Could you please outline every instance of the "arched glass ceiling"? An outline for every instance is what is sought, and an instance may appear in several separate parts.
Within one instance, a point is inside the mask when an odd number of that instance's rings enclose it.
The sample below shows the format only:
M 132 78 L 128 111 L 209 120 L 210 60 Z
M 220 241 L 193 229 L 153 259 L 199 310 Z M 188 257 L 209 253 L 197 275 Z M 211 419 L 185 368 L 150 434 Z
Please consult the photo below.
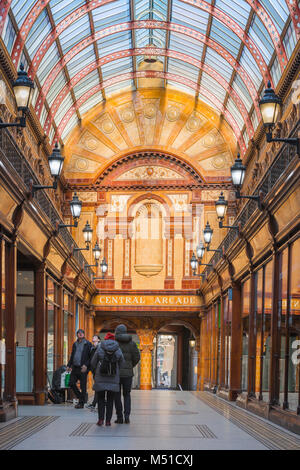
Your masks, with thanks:
M 260 119 L 258 99 L 263 87 L 269 78 L 275 87 L 299 38 L 299 9 L 297 0 L 179 0 L 25 0 L 6 0 L 2 5 L 0 15 L 0 33 L 16 67 L 23 62 L 37 85 L 33 103 L 41 123 L 51 142 L 60 139 L 64 140 L 71 129 L 76 125 L 83 114 L 112 93 L 126 89 L 137 89 L 139 78 L 162 78 L 165 86 L 172 86 L 192 94 L 206 102 L 223 114 L 233 129 L 243 153 L 246 148 L 246 143 L 253 135 Z M 148 47 L 161 63 L 159 70 L 142 70 L 140 66 Z

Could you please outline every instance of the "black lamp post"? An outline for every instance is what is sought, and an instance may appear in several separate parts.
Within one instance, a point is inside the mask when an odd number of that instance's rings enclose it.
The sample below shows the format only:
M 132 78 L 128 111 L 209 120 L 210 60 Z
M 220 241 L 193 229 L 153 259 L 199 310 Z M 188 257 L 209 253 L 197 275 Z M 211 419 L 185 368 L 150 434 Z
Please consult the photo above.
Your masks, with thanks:
M 225 198 L 223 194 L 223 192 L 222 191 L 218 199 L 215 204 L 217 215 L 219 222 L 219 228 L 223 228 L 239 230 L 239 226 L 225 226 L 223 225 L 223 221 L 227 212 L 228 202 Z
M 106 260 L 107 259 L 103 258 L 100 264 L 100 266 L 102 274 L 102 277 L 103 279 L 107 271 L 108 267 L 107 262 L 106 264 Z
M 206 275 L 203 273 L 198 274 L 196 273 L 197 267 L 198 265 L 203 266 L 212 266 L 212 264 L 208 264 L 202 263 L 201 259 L 203 258 L 197 259 L 194 252 L 190 261 L 191 267 L 193 272 L 193 276 L 198 276 L 204 278 L 206 278 Z
M 222 252 L 222 250 L 220 249 L 210 249 L 209 247 L 212 239 L 213 231 L 210 226 L 209 222 L 207 222 L 207 223 L 204 230 L 203 231 L 204 236 L 204 240 L 206 244 L 206 250 L 209 252 Z
M 27 73 L 24 69 L 23 63 L 22 65 L 21 63 L 17 78 L 12 85 L 14 93 L 18 111 L 23 114 L 18 118 L 20 121 L 13 123 L 6 123 L 0 122 L 0 129 L 10 127 L 26 127 L 26 116 L 28 112 L 32 97 L 34 88 L 34 82 L 29 78 Z
M 32 197 L 36 191 L 43 189 L 57 189 L 57 182 L 61 173 L 63 165 L 64 159 L 64 158 L 61 154 L 57 143 L 56 143 L 52 153 L 48 158 L 48 161 L 51 175 L 54 179 L 53 185 L 51 186 L 44 185 L 34 184 L 31 183 L 31 189 Z
M 240 192 L 241 189 L 244 181 L 246 171 L 246 167 L 243 164 L 239 154 L 238 154 L 234 164 L 231 168 L 231 175 L 233 184 L 236 190 L 236 198 L 239 199 L 251 199 L 257 201 L 259 209 L 262 210 L 261 196 L 257 195 L 241 195 Z
M 86 251 L 90 249 L 90 244 L 92 239 L 92 235 L 93 229 L 92 229 L 87 221 L 85 226 L 83 229 L 83 234 L 86 245 L 86 247 L 84 248 L 79 248 L 75 247 L 73 251 Z
M 95 246 L 92 251 L 93 251 L 93 255 L 95 260 L 95 264 L 93 265 L 85 265 L 85 267 L 98 267 L 98 262 L 100 258 L 101 250 L 98 244 L 96 241 Z
M 76 191 L 75 194 L 74 194 L 71 202 L 70 203 L 70 207 L 72 216 L 74 220 L 74 224 L 59 224 L 58 226 L 58 230 L 62 228 L 69 227 L 75 227 L 75 229 L 78 225 L 78 220 L 80 216 L 81 212 L 82 205 L 82 201 L 80 201 L 78 197 Z
M 268 143 L 273 142 L 283 142 L 297 147 L 297 154 L 300 155 L 300 138 L 272 138 L 272 131 L 275 126 L 276 121 L 280 112 L 282 104 L 282 99 L 276 94 L 272 88 L 269 80 L 267 87 L 264 92 L 263 98 L 259 101 L 259 105 L 264 125 L 266 128 L 266 139 Z

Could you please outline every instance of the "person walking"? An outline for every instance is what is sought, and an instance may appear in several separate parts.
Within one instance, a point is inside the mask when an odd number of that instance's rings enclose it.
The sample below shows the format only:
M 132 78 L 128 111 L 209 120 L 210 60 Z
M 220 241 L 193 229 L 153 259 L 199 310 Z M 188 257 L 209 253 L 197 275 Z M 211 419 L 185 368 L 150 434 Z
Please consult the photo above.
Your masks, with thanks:
M 94 335 L 92 339 L 92 344 L 90 356 L 90 364 L 95 353 L 100 342 L 100 338 L 99 335 Z M 86 407 L 88 408 L 92 411 L 94 411 L 97 404 L 97 400 L 98 400 L 97 396 L 97 392 L 95 390 L 93 401 Z M 93 380 L 95 377 L 95 369 L 92 369 L 90 365 L 90 369 L 92 373 L 93 376 Z
M 97 425 L 102 426 L 105 418 L 105 422 L 106 426 L 111 426 L 111 419 L 113 410 L 114 394 L 119 391 L 120 383 L 120 367 L 124 360 L 123 355 L 118 343 L 115 340 L 115 336 L 111 333 L 107 333 L 103 341 L 99 345 L 95 353 L 91 362 L 91 366 L 92 370 L 96 370 L 95 375 L 95 379 L 93 389 L 97 392 L 98 402 L 98 420 Z
M 134 375 L 133 370 L 140 360 L 140 353 L 136 343 L 133 343 L 132 336 L 127 333 L 127 327 L 122 324 L 117 326 L 115 333 L 115 338 L 119 345 L 123 354 L 125 361 L 121 367 L 120 372 L 120 388 L 119 392 L 115 394 L 115 405 L 117 417 L 115 423 L 123 424 L 123 408 L 121 396 L 121 389 L 122 387 L 124 402 L 124 419 L 126 424 L 130 424 L 131 402 L 131 394 L 132 380 Z
M 71 371 L 70 380 L 70 386 L 74 392 L 79 401 L 75 408 L 79 409 L 84 407 L 86 397 L 87 383 L 87 375 L 90 364 L 90 360 L 91 344 L 85 337 L 85 333 L 83 329 L 78 329 L 77 333 L 77 341 L 75 341 L 73 345 L 70 359 L 67 365 L 67 372 Z M 78 389 L 77 384 L 78 379 L 80 382 L 80 389 Z

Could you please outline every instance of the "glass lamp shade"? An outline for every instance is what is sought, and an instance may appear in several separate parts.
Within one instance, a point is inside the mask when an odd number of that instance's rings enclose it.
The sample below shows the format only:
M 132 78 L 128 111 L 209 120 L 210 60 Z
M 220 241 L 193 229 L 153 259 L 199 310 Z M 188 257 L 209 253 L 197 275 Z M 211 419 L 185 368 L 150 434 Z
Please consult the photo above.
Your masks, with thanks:
M 244 166 L 241 159 L 239 153 L 234 164 L 231 168 L 231 173 L 233 185 L 239 188 L 241 188 L 244 181 L 246 169 L 245 164 Z
M 84 226 L 83 233 L 84 239 L 86 243 L 90 243 L 92 239 L 92 233 L 93 231 L 88 222 L 87 220 L 85 227 Z
M 192 257 L 190 261 L 191 267 L 194 272 L 197 268 L 198 262 L 196 257 L 194 253 L 193 253 Z
M 271 87 L 270 80 L 267 87 L 264 92 L 263 98 L 259 101 L 259 105 L 263 120 L 264 126 L 269 127 L 273 127 L 278 117 L 281 108 L 282 102 L 279 96 L 276 95 L 274 91 Z
M 107 272 L 108 266 L 104 257 L 103 260 L 102 260 L 100 265 L 101 267 L 101 271 L 104 275 Z
M 205 243 L 209 245 L 211 242 L 212 237 L 213 233 L 213 231 L 210 226 L 208 221 L 206 225 L 206 226 L 203 232 L 204 234 L 204 239 Z
M 78 197 L 76 191 L 71 202 L 70 203 L 71 212 L 74 219 L 78 219 L 80 217 L 82 205 L 82 201 L 80 201 Z
M 225 198 L 222 191 L 218 200 L 215 204 L 216 208 L 217 216 L 219 221 L 223 221 L 224 218 L 226 214 L 228 203 L 229 202 L 225 200 Z
M 29 78 L 27 73 L 24 69 L 24 67 L 22 63 L 18 72 L 18 76 L 13 84 L 13 88 L 16 101 L 17 105 L 19 111 L 27 111 L 30 105 L 31 99 L 33 94 L 34 86 L 34 82 Z
M 101 250 L 97 242 L 96 241 L 94 249 L 93 250 L 94 259 L 97 261 L 100 259 Z
M 56 143 L 52 153 L 48 158 L 48 161 L 52 177 L 57 178 L 59 177 L 61 173 L 64 160 L 64 158 L 61 154 L 57 143 Z
M 196 343 L 194 339 L 190 339 L 189 342 L 190 347 L 193 348 L 194 348 Z
M 204 255 L 205 249 L 204 243 L 200 242 L 196 249 L 196 251 L 198 259 L 202 259 Z

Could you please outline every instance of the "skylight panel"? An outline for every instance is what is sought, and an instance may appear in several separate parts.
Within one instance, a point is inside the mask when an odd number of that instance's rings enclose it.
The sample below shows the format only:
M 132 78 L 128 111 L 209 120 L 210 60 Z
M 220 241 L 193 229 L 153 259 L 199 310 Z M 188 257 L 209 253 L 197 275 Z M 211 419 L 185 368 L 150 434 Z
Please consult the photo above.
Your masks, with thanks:
M 57 24 L 63 19 L 75 10 L 86 3 L 86 1 L 84 0 L 63 0 L 65 1 L 57 0 L 51 0 L 50 5 L 52 13 L 53 18 L 56 24 Z
M 132 72 L 132 62 L 128 56 L 127 58 L 119 59 L 109 63 L 103 65 L 101 69 L 102 71 L 103 79 L 105 80 L 112 77 L 123 73 Z
M 97 70 L 91 72 L 88 76 L 78 82 L 74 87 L 74 93 L 77 101 L 86 91 L 87 91 L 92 88 L 98 84 L 99 84 L 99 75 Z
M 195 94 L 196 93 L 194 89 L 177 82 L 171 81 L 173 80 L 168 80 L 167 84 L 169 88 L 170 87 L 175 88 L 183 91 L 184 92 L 194 96 Z
M 249 93 L 244 83 L 241 79 L 239 75 L 236 74 L 232 85 L 233 88 L 237 93 L 242 100 L 248 112 L 253 104 L 253 102 Z
M 117 33 L 108 37 L 104 38 L 97 42 L 99 57 L 103 57 L 109 54 L 117 52 L 121 50 L 126 50 L 132 48 L 131 39 L 131 34 L 128 30 L 127 32 L 123 32 Z
M 197 83 L 199 74 L 199 69 L 189 64 L 179 60 L 171 58 L 169 58 L 168 63 L 168 72 L 181 76 L 183 76 Z
M 222 102 L 224 101 L 226 94 L 226 90 L 214 79 L 209 75 L 204 72 L 202 74 L 201 83 L 206 89 L 211 90 L 214 95 Z
M 64 72 L 62 70 L 62 73 L 61 71 L 53 82 L 48 93 L 46 97 L 49 106 L 52 106 L 54 100 L 58 94 L 64 87 L 66 84 L 66 80 Z
M 251 9 L 251 7 L 246 1 L 242 2 L 238 0 L 216 0 L 216 4 L 215 6 L 221 10 L 229 16 L 235 21 L 244 29 L 247 23 Z
M 260 0 L 260 2 L 264 7 L 270 15 L 279 31 L 279 33 L 282 31 L 288 18 L 289 14 L 289 10 L 287 5 L 287 1 L 277 0 Z
M 79 109 L 79 111 L 81 115 L 82 116 L 91 109 L 95 106 L 99 104 L 103 101 L 103 97 L 101 91 L 97 92 L 84 102 L 83 104 Z
M 208 47 L 206 53 L 205 59 L 205 63 L 213 68 L 222 74 L 223 78 L 227 80 L 228 81 L 230 81 L 232 74 L 233 70 L 234 70 L 232 66 L 219 54 L 215 51 L 212 48 Z
M 153 3 L 153 10 L 158 13 L 159 13 L 158 19 L 161 19 L 161 17 L 164 17 L 165 21 L 167 19 L 168 1 L 169 0 L 154 0 Z M 155 15 L 153 17 L 155 20 Z
M 149 11 L 148 13 L 149 7 L 149 0 L 140 0 L 142 1 L 136 0 L 134 3 L 134 15 L 135 19 L 146 19 L 144 16 L 147 16 L 147 19 L 149 18 Z
M 92 62 L 95 61 L 95 55 L 93 45 L 92 45 L 85 48 L 77 54 L 66 64 L 70 77 L 72 78 L 81 70 Z
M 52 30 L 51 24 L 49 18 L 47 11 L 44 9 L 33 24 L 32 28 L 31 28 L 25 44 L 27 49 L 30 56 L 33 57 L 35 53 L 44 39 L 45 39 Z
M 53 43 L 49 49 L 46 53 L 41 62 L 38 69 L 37 74 L 40 84 L 43 85 L 45 81 L 47 76 L 54 66 L 59 62 L 60 58 L 60 56 L 56 43 Z
M 100 31 L 100 30 L 112 25 L 125 22 L 130 21 L 130 2 L 127 0 L 116 0 L 116 1 L 101 6 L 92 11 L 93 19 L 94 21 L 95 31 Z
M 262 81 L 262 78 L 261 73 L 253 57 L 250 53 L 246 46 L 243 50 L 241 57 L 239 62 L 247 72 L 248 73 L 257 89 L 259 88 Z
M 62 49 L 65 55 L 73 46 L 81 41 L 87 37 L 91 35 L 90 24 L 89 20 L 88 15 L 84 15 L 84 16 L 80 18 L 63 31 L 62 32 L 59 37 Z
M 187 54 L 200 61 L 202 56 L 203 50 L 203 43 L 192 38 L 183 35 L 178 33 L 171 32 L 170 36 L 169 49 L 180 52 L 184 54 Z
M 255 15 L 252 22 L 251 26 L 249 30 L 249 35 L 254 41 L 258 47 L 267 64 L 269 63 L 271 58 L 274 51 L 274 47 L 270 35 L 257 15 Z
M 237 57 L 241 45 L 241 41 L 236 34 L 234 34 L 231 30 L 214 18 L 213 17 L 210 37 L 216 41 L 229 51 L 234 57 Z
M 106 96 L 107 96 L 128 90 L 134 90 L 134 84 L 132 80 L 127 80 L 115 84 L 111 86 L 105 88 L 105 90 Z
M 36 2 L 36 0 L 25 0 L 27 1 L 21 0 L 13 0 L 11 5 L 11 9 L 14 15 L 14 16 L 19 28 L 20 28 L 26 18 L 28 14 L 31 10 L 33 6 Z
M 229 98 L 227 103 L 227 107 L 230 112 L 236 121 L 241 131 L 245 123 L 243 118 L 237 107 L 231 98 Z
M 40 123 L 43 129 L 47 115 L 48 114 L 45 106 L 43 106 L 40 118 Z
M 9 53 L 11 53 L 15 39 L 16 39 L 16 33 L 13 25 L 9 16 L 8 14 L 6 21 L 5 27 L 2 33 L 2 37 L 5 45 Z
M 75 113 L 69 120 L 62 133 L 61 137 L 63 141 L 65 141 L 68 135 L 72 129 L 78 125 L 78 121 L 77 116 Z
M 191 5 L 184 3 L 179 0 L 173 0 L 172 6 L 171 21 L 178 24 L 184 25 L 191 28 L 201 32 L 201 33 L 205 34 L 207 29 L 207 25 L 209 16 L 209 13 Z
M 70 94 L 69 92 L 62 102 L 57 111 L 54 118 L 56 125 L 59 126 L 62 119 L 72 105 L 74 104 Z
M 199 93 L 199 99 L 210 106 L 211 107 L 215 110 L 216 110 L 218 114 L 220 114 L 220 110 L 218 108 L 206 95 L 203 91 Z
M 283 40 L 287 55 L 288 58 L 290 58 L 295 48 L 297 42 L 296 37 L 295 30 L 292 23 L 291 21 L 284 36 Z

